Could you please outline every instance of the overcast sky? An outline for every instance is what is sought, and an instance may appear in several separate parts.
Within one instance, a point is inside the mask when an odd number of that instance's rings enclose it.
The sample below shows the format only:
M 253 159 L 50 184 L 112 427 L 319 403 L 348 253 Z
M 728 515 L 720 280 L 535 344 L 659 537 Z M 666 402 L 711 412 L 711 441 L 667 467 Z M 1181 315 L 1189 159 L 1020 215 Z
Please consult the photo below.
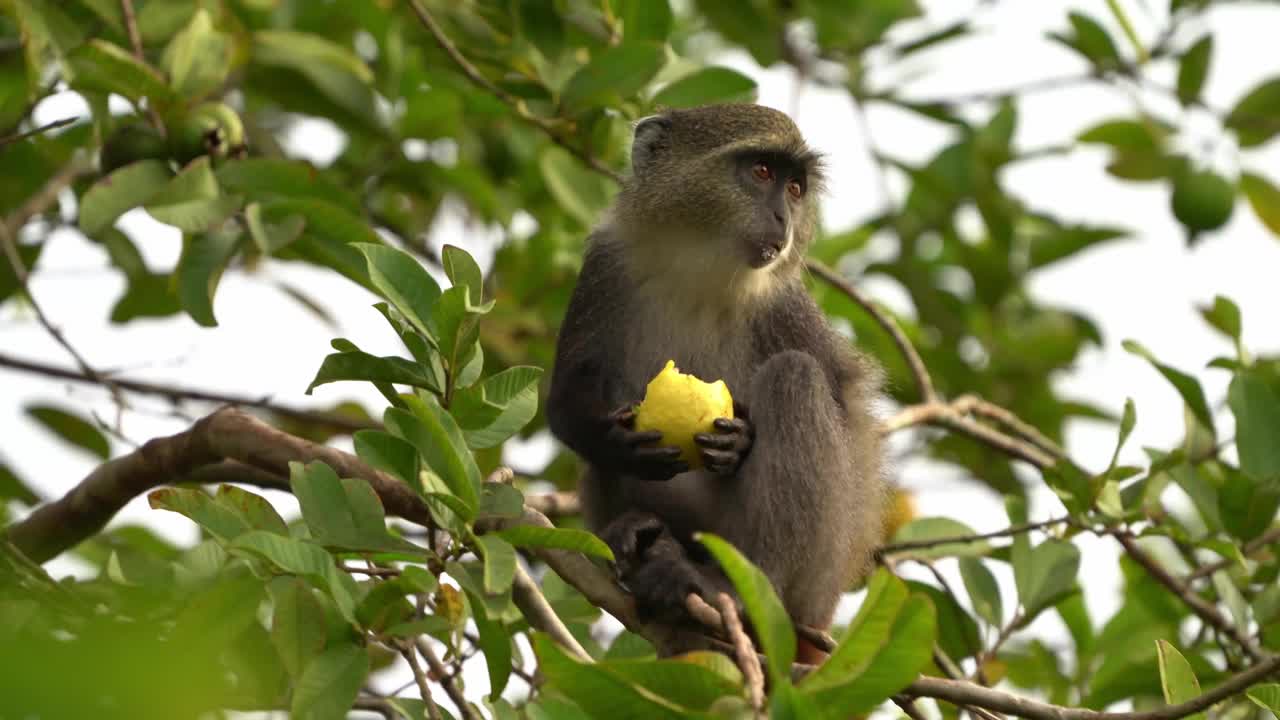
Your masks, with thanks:
M 1031 207 L 1072 220 L 1130 227 L 1134 237 L 1090 251 L 1035 275 L 1031 290 L 1038 301 L 1079 311 L 1100 323 L 1105 347 L 1087 350 L 1074 370 L 1057 379 L 1061 391 L 1119 412 L 1127 396 L 1136 402 L 1138 424 L 1121 460 L 1143 464 L 1142 446 L 1169 447 L 1182 435 L 1182 402 L 1148 364 L 1120 349 L 1122 339 L 1137 339 L 1164 361 L 1200 376 L 1211 403 L 1220 408 L 1228 375 L 1203 367 L 1232 348 L 1201 321 L 1195 309 L 1222 292 L 1243 309 L 1245 345 L 1258 354 L 1280 351 L 1280 325 L 1271 320 L 1279 303 L 1280 244 L 1241 203 L 1227 226 L 1189 251 L 1168 209 L 1168 192 L 1162 185 L 1117 182 L 1105 174 L 1106 151 L 1091 148 L 1014 166 L 1001 179 Z M 270 261 L 259 278 L 234 269 L 224 276 L 214 305 L 220 327 L 202 330 L 185 316 L 111 326 L 105 321 L 124 284 L 101 250 L 72 231 L 61 231 L 48 243 L 32 285 L 34 294 L 76 347 L 96 366 L 134 378 L 253 395 L 270 395 L 283 403 L 328 405 L 352 397 L 381 408 L 378 393 L 350 383 L 325 386 L 308 399 L 302 393 L 334 336 L 347 336 L 373 352 L 398 353 L 366 291 L 328 271 Z M 880 85 L 904 88 L 914 97 L 942 99 L 1086 72 L 1084 64 L 1068 51 L 1043 39 L 1044 30 L 1064 28 L 1067 8 L 1080 7 L 1109 28 L 1125 52 L 1130 50 L 1102 0 L 1070 3 L 1054 0 L 998 3 L 994 8 L 957 0 L 931 0 L 926 19 L 898 29 L 906 35 L 970 16 L 980 33 L 871 77 Z M 824 214 L 829 230 L 843 230 L 875 214 L 885 201 L 866 142 L 908 163 L 924 161 L 950 139 L 945 130 L 903 112 L 872 105 L 864 128 L 844 94 L 795 88 L 794 74 L 785 69 L 763 71 L 741 54 L 722 59 L 759 80 L 760 102 L 793 113 L 811 143 L 829 155 L 832 178 Z M 0 458 L 49 499 L 68 491 L 96 462 L 49 436 L 22 415 L 28 403 L 51 402 L 113 418 L 114 408 L 99 390 L 0 370 Z M 1274 46 L 1280 8 L 1243 3 L 1212 13 L 1210 28 L 1218 34 L 1205 97 L 1210 105 L 1223 110 L 1263 78 L 1280 74 L 1280 57 Z M 1177 119 L 1183 112 L 1165 96 L 1074 86 L 1030 95 L 1020 102 L 1016 145 L 1028 150 L 1061 144 L 1100 119 L 1134 115 L 1136 102 Z M 917 490 L 922 513 L 960 517 L 981 532 L 1006 526 L 1001 500 L 942 466 L 907 459 L 898 468 L 899 482 Z M 0 307 L 0 348 L 18 356 L 71 366 L 71 362 L 18 303 Z M 1091 614 L 1102 620 L 1115 609 L 1118 572 L 1110 542 L 1084 539 L 1086 591 Z M 171 269 L 180 251 L 179 233 L 134 210 L 121 220 L 154 270 Z M 135 443 L 187 427 L 158 400 L 138 397 L 124 419 L 124 434 Z M 1088 468 L 1104 468 L 1114 445 L 1114 427 L 1081 421 L 1068 426 L 1067 450 Z M 1216 122 L 1204 113 L 1188 118 L 1187 146 L 1229 174 L 1237 171 L 1237 155 L 1231 143 L 1219 143 Z M 143 523 L 179 542 L 195 542 L 195 525 L 173 514 L 150 510 L 142 497 L 121 512 L 114 524 Z M 340 151 L 342 139 L 324 122 L 307 121 L 287 144 L 296 153 L 324 165 Z M 485 243 L 498 235 L 451 217 L 439 221 L 432 238 L 469 247 L 487 267 Z M 1121 0 L 1147 44 L 1166 22 L 1163 0 Z M 331 328 L 290 300 L 266 278 L 291 284 L 324 301 L 336 324 Z M 1246 154 L 1241 164 L 1280 183 L 1280 143 Z M 874 297 L 907 314 L 912 309 L 905 293 L 890 280 L 874 279 L 862 284 Z M 36 123 L 87 112 L 82 102 L 64 94 L 37 108 Z M 548 454 L 546 442 L 515 449 L 521 467 L 534 467 Z M 1044 518 L 1062 511 L 1050 492 L 1034 492 L 1033 517 Z M 74 560 L 62 557 L 48 565 L 54 575 L 85 571 Z M 1173 85 L 1175 70 L 1168 62 L 1149 71 L 1164 85 Z M 997 567 L 1009 606 L 1013 602 L 1011 576 Z M 282 493 L 270 495 L 288 515 L 297 505 Z M 896 176 L 889 181 L 896 201 L 902 198 L 903 182 Z M 1053 619 L 1032 629 L 1057 636 Z M 486 688 L 481 673 L 469 681 L 473 692 Z M 1223 414 L 1222 435 L 1232 436 L 1229 414 Z M 131 447 L 115 439 L 116 455 Z M 991 111 L 975 105 L 975 119 Z

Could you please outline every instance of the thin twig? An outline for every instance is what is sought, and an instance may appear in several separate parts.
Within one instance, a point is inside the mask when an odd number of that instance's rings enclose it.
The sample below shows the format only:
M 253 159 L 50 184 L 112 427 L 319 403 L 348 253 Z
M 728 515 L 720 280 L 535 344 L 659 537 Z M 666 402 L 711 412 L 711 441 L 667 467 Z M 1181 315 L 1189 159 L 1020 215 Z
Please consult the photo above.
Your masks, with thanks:
M 943 402 L 931 402 L 907 406 L 881 424 L 881 432 L 885 435 L 910 426 L 926 424 L 938 426 L 967 435 L 1015 458 L 1023 460 L 1041 469 L 1053 466 L 1057 461 L 1054 457 L 1031 443 L 1016 438 L 964 415 L 957 411 L 952 404 Z
M 457 686 L 453 679 L 424 638 L 418 638 L 416 642 L 417 650 L 427 662 L 432 672 L 462 715 L 469 720 L 483 720 L 467 700 L 465 696 Z
M 286 418 L 324 425 L 334 429 L 349 432 L 364 429 L 375 429 L 381 427 L 377 423 L 350 418 L 336 414 L 308 410 L 274 403 L 263 397 L 242 396 L 142 381 L 97 377 L 35 361 L 20 359 L 0 352 L 0 367 L 38 374 L 78 382 L 113 386 L 128 392 L 165 397 L 172 402 L 187 400 L 263 409 Z
M 893 318 L 831 268 L 810 257 L 806 262 L 808 270 L 847 296 L 872 316 L 890 336 L 907 363 L 914 377 L 922 400 L 926 403 L 933 403 L 938 400 L 928 371 L 918 353 Z
M 988 660 L 995 658 L 1002 647 L 1015 632 L 1023 627 L 1027 622 L 1026 617 L 1019 611 L 1010 621 L 1001 628 L 996 638 L 990 647 L 978 654 L 975 658 L 975 671 L 969 680 L 974 681 L 983 679 L 984 671 L 983 667 Z M 984 680 L 983 685 L 987 684 Z
M 54 129 L 60 128 L 73 123 L 80 118 L 73 116 L 56 120 L 23 132 L 16 132 L 10 135 L 4 137 L 0 137 L 0 148 L 12 143 L 20 141 L 30 137 L 38 135 Z
M 1215 629 L 1229 637 L 1252 659 L 1257 660 L 1265 657 L 1269 654 L 1258 648 L 1253 640 L 1224 616 L 1215 606 L 1202 598 L 1184 583 L 1175 577 L 1156 560 L 1137 544 L 1135 536 L 1123 530 L 1118 530 L 1111 533 L 1134 561 L 1140 565 L 1157 581 L 1175 594 L 1200 618 Z
M 1237 694 L 1280 670 L 1280 656 L 1273 656 L 1234 676 L 1221 684 L 1189 701 L 1149 711 L 1112 713 L 1080 708 L 1068 708 L 1050 704 L 979 686 L 969 682 L 930 677 L 920 677 L 903 690 L 903 694 L 910 697 L 929 697 L 944 700 L 955 704 L 979 707 L 1006 713 L 1031 720 L 1175 720 L 1201 711 L 1222 700 Z
M 428 715 L 431 720 L 441 720 L 441 715 L 430 690 L 426 676 L 417 660 L 416 654 L 411 644 L 407 643 L 396 648 L 408 663 L 419 690 L 420 696 L 427 708 Z
M 1270 544 L 1280 542 L 1280 527 L 1275 527 L 1245 544 L 1242 549 L 1243 556 L 1247 558 Z M 1229 558 L 1224 559 L 1198 567 L 1184 576 L 1184 582 L 1190 582 L 1209 576 L 1234 564 L 1236 560 Z
M 592 170 L 617 182 L 622 182 L 621 176 L 594 156 L 570 142 L 547 120 L 530 112 L 522 101 L 491 82 L 464 56 L 448 37 L 432 15 L 418 0 L 408 0 L 408 4 L 439 46 L 470 81 L 495 97 L 508 107 L 516 116 L 539 129 L 555 143 L 570 152 Z
M 745 633 L 732 597 L 726 593 L 720 593 L 716 599 L 726 636 L 731 640 L 734 646 L 735 656 L 743 674 L 748 692 L 748 698 L 758 717 L 762 716 L 764 701 L 764 678 L 759 659 L 749 637 Z
M 53 324 L 32 292 L 28 284 L 29 272 L 7 227 L 0 222 L 0 248 L 7 258 L 15 277 L 17 285 L 26 297 L 40 324 L 46 331 L 73 359 L 80 368 L 83 375 L 108 388 L 118 405 L 124 406 L 118 390 L 110 380 L 103 377 L 66 338 L 58 327 Z
M 972 394 L 967 394 L 961 396 L 952 402 L 952 406 L 961 414 L 973 414 L 996 421 L 1047 453 L 1059 459 L 1065 459 L 1067 455 L 1064 449 L 1033 426 L 1024 421 L 1012 412 Z
M 31 196 L 4 219 L 3 225 L 9 234 L 16 236 L 31 218 L 44 212 L 56 202 L 62 190 L 80 177 L 89 173 L 92 169 L 88 163 L 77 157 L 66 164 L 42 186 L 40 190 Z
M 967 535 L 960 535 L 901 542 L 888 544 L 880 547 L 878 551 L 881 555 L 885 555 L 918 549 L 926 549 L 949 544 L 965 544 L 978 542 L 989 539 L 1011 536 L 1043 529 L 1055 525 L 1073 522 L 1071 517 L 1060 517 L 1038 522 L 1017 524 L 1001 530 L 986 533 Z
M 146 64 L 143 42 L 139 30 L 136 14 L 132 0 L 120 0 L 124 22 L 134 56 L 141 63 Z M 148 117 L 155 129 L 163 135 L 166 130 L 162 120 L 154 107 L 148 107 Z

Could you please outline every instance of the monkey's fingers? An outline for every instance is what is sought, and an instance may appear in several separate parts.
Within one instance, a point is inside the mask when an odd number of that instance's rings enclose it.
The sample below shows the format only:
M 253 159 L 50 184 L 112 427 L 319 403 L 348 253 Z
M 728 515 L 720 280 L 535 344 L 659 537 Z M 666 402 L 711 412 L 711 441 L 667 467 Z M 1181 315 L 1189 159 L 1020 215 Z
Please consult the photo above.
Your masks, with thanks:
M 701 447 L 709 449 L 726 451 L 735 449 L 738 444 L 738 440 L 731 434 L 722 434 L 701 433 L 693 435 L 695 442 Z
M 740 461 L 741 456 L 736 451 L 728 451 L 705 449 L 700 452 L 705 467 L 712 472 L 719 475 L 729 475 L 734 473 Z
M 675 461 L 679 456 L 681 451 L 680 448 L 668 446 L 658 446 L 654 447 L 638 447 L 634 449 L 633 454 L 636 459 L 644 462 L 667 461 Z
M 628 405 L 613 411 L 609 416 L 612 421 L 622 425 L 625 427 L 630 428 L 634 426 L 635 412 L 632 406 Z
M 649 444 L 656 443 L 662 439 L 662 433 L 658 431 L 645 431 L 643 432 L 626 432 L 623 436 L 623 442 L 629 446 L 634 447 Z
M 716 429 L 726 433 L 740 433 L 745 434 L 750 432 L 751 428 L 750 424 L 746 419 L 736 417 L 734 418 L 719 418 L 714 420 L 713 424 Z

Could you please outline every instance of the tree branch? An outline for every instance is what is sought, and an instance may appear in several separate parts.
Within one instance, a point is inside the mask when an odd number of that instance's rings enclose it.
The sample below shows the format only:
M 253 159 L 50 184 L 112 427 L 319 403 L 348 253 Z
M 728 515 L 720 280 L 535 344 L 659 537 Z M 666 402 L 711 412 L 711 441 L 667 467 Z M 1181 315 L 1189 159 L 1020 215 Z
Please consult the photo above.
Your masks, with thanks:
M 73 123 L 79 118 L 74 116 L 53 121 L 26 131 L 18 132 L 13 133 L 0 138 L 0 148 L 15 142 L 59 128 Z
M 532 627 L 547 633 L 551 638 L 568 651 L 580 662 L 590 663 L 594 660 L 570 632 L 555 612 L 537 585 L 521 565 L 517 563 L 512 591 L 514 601 Z
M 764 678 L 760 661 L 750 640 L 744 631 L 733 600 L 727 593 L 720 593 L 716 599 L 725 634 L 731 639 L 734 647 L 734 654 L 743 673 L 749 700 L 758 717 L 762 714 L 764 703 Z
M 345 432 L 381 428 L 380 424 L 346 417 L 335 414 L 298 408 L 271 402 L 264 397 L 253 397 L 220 393 L 194 388 L 189 388 L 142 381 L 113 378 L 107 379 L 99 373 L 97 377 L 35 361 L 27 360 L 0 353 L 0 367 L 82 383 L 108 385 L 133 393 L 163 397 L 175 404 L 184 400 L 216 403 L 235 406 L 259 408 L 287 418 L 321 425 Z
M 464 56 L 448 37 L 432 15 L 418 0 L 408 0 L 408 4 L 441 49 L 445 52 L 464 75 L 474 84 L 492 95 L 504 104 L 519 118 L 540 130 L 555 143 L 570 152 L 592 170 L 617 182 L 622 182 L 621 176 L 594 156 L 570 142 L 547 120 L 530 112 L 522 101 L 491 82 Z
M 403 482 L 342 451 L 288 435 L 239 410 L 227 407 L 201 419 L 192 428 L 172 436 L 152 439 L 137 450 L 99 466 L 61 499 L 41 506 L 8 529 L 10 540 L 35 562 L 44 562 L 98 532 L 127 501 L 162 484 L 220 481 L 242 482 L 279 489 L 288 489 L 288 462 L 322 460 L 342 476 L 366 479 L 381 498 L 387 513 L 430 527 L 430 515 L 424 502 Z
M 852 300 L 872 316 L 890 336 L 907 363 L 911 371 L 922 399 L 926 403 L 933 403 L 939 400 L 929 373 L 923 361 L 898 324 L 890 315 L 832 269 L 815 259 L 806 259 L 807 269 Z
M 983 687 L 969 682 L 930 677 L 920 677 L 903 690 L 903 694 L 910 697 L 928 697 L 944 700 L 955 704 L 974 706 L 1011 714 L 1030 720 L 1174 720 L 1199 712 L 1224 699 L 1241 692 L 1280 670 L 1280 656 L 1273 656 L 1238 674 L 1212 689 L 1189 701 L 1151 711 L 1111 713 L 1079 708 L 1066 708 Z
M 1280 542 L 1280 527 L 1275 527 L 1245 544 L 1242 549 L 1242 555 L 1247 558 L 1268 545 Z M 1188 583 L 1211 575 L 1232 565 L 1236 560 L 1225 558 L 1199 567 L 1184 576 L 1184 581 Z
M 410 643 L 396 646 L 397 650 L 407 662 L 419 690 L 419 694 L 425 705 L 430 720 L 441 720 L 441 715 L 430 690 L 426 676 L 417 660 L 414 648 Z
M 880 556 L 917 549 L 926 549 L 943 545 L 973 543 L 995 538 L 1010 536 L 1043 529 L 1054 525 L 1073 522 L 1070 517 L 1060 517 L 1038 522 L 1018 524 L 1001 530 L 980 534 L 951 536 L 887 544 L 877 549 Z
M 1203 599 L 1185 584 L 1176 578 L 1156 560 L 1138 545 L 1134 536 L 1126 531 L 1118 530 L 1111 533 L 1121 545 L 1129 556 L 1140 565 L 1156 580 L 1176 595 L 1199 617 L 1209 625 L 1232 639 L 1251 659 L 1258 660 L 1270 655 L 1257 647 L 1256 643 L 1243 630 L 1232 623 L 1212 604 Z
M 417 638 L 416 645 L 418 651 L 427 662 L 430 669 L 464 718 L 468 720 L 484 720 L 470 704 L 449 673 L 430 647 L 425 639 Z

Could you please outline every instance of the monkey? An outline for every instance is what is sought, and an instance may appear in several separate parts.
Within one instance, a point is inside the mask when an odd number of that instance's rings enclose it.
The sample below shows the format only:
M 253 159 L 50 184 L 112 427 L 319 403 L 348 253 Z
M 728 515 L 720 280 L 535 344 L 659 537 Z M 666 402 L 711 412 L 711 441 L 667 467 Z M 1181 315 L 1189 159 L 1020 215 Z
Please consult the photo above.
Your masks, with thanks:
M 586 468 L 578 486 L 586 524 L 614 550 L 617 574 L 645 617 L 679 622 L 690 592 L 709 600 L 732 586 L 694 534 L 707 531 L 725 538 L 766 574 L 794 623 L 829 628 L 840 594 L 867 572 L 882 530 L 885 501 L 880 442 L 872 406 L 881 391 L 882 370 L 831 327 L 803 283 L 803 257 L 817 226 L 817 199 L 823 188 L 822 156 L 808 146 L 787 114 L 757 104 L 720 104 L 666 111 L 638 121 L 633 129 L 632 168 L 612 205 L 588 237 L 582 266 L 559 334 L 545 412 L 552 435 L 583 459 Z M 714 419 L 713 431 L 695 436 L 703 466 L 692 470 L 675 448 L 659 444 L 661 433 L 636 431 L 633 408 L 667 360 L 705 380 L 724 379 L 734 398 L 734 417 Z M 687 639 L 674 641 L 664 655 L 694 649 Z M 800 659 L 822 656 L 801 642 Z

